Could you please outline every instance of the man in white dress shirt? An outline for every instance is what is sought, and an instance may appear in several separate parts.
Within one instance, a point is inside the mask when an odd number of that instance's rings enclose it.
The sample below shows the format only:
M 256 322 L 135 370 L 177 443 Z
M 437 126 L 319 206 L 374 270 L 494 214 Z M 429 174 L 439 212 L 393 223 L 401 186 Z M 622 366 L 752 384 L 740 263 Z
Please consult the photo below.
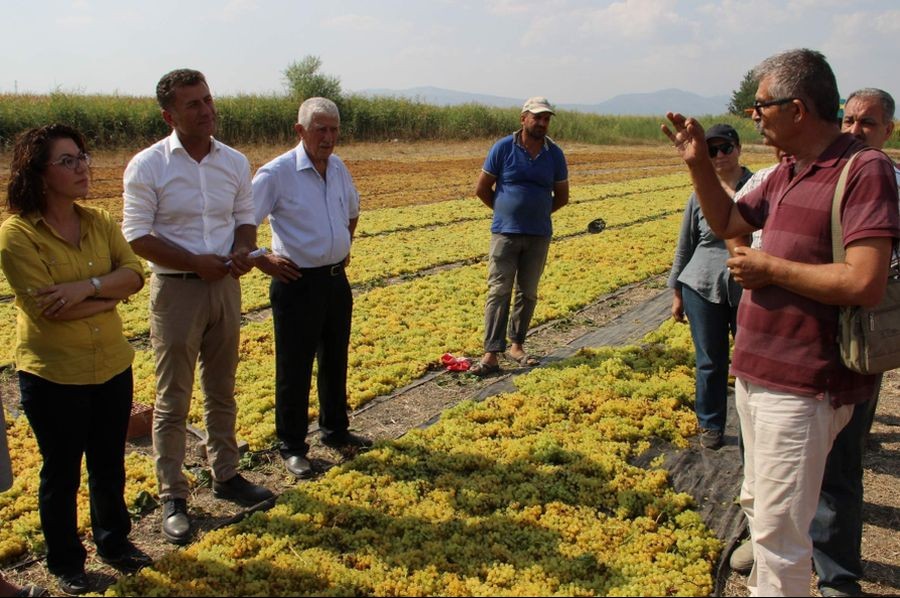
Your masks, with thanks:
M 244 155 L 214 139 L 218 119 L 214 103 L 202 72 L 182 68 L 164 75 L 157 85 L 157 97 L 165 121 L 173 128 L 172 134 L 134 156 L 124 174 L 123 231 L 135 252 L 149 261 L 152 272 L 150 307 L 151 342 L 156 355 L 156 397 L 153 428 L 154 455 L 163 511 L 162 532 L 168 541 L 182 545 L 191 539 L 191 525 L 186 503 L 189 487 L 184 471 L 186 422 L 193 390 L 194 372 L 199 355 L 201 383 L 204 394 L 207 455 L 212 469 L 214 495 L 250 506 L 272 497 L 272 492 L 245 479 L 237 471 L 239 453 L 235 435 L 236 407 L 234 392 L 240 330 L 241 293 L 238 278 L 253 267 L 246 254 L 257 246 L 249 163 Z
M 318 361 L 317 383 L 320 433 L 323 444 L 336 448 L 370 446 L 372 441 L 350 432 L 348 426 L 346 380 L 352 309 L 352 293 L 344 268 L 349 264 L 351 244 L 359 215 L 359 197 L 349 173 L 342 161 L 332 153 L 339 134 L 340 116 L 336 105 L 326 98 L 309 98 L 300 107 L 295 129 L 301 142 L 297 146 L 260 168 L 252 182 L 257 226 L 268 216 L 272 232 L 272 253 L 255 260 L 257 267 L 272 276 L 270 292 L 275 334 L 276 368 L 276 429 L 286 469 L 298 478 L 308 477 L 313 471 L 306 457 L 309 446 L 307 442 L 309 397 L 314 358 Z

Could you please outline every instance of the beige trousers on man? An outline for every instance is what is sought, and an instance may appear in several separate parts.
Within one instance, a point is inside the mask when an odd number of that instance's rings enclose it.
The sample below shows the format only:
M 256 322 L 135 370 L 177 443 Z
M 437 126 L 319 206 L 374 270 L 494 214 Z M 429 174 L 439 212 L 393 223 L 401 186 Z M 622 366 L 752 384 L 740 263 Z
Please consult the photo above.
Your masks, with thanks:
M 239 455 L 235 434 L 236 406 L 234 397 L 235 373 L 238 360 L 241 297 L 239 281 L 229 276 L 212 283 L 197 279 L 184 279 L 154 275 L 151 280 L 150 315 L 151 342 L 156 356 L 156 397 L 153 426 L 153 442 L 160 499 L 188 498 L 189 486 L 183 471 L 186 441 L 186 424 L 193 392 L 194 372 L 199 359 L 201 386 L 204 397 L 204 421 L 208 437 L 206 448 L 214 479 L 224 481 L 236 475 Z
M 809 532 L 817 507 L 826 461 L 834 439 L 851 418 L 854 406 L 832 407 L 828 398 L 819 399 L 771 390 L 738 378 L 735 385 L 736 403 L 744 445 L 744 478 L 741 490 L 740 502 L 749 523 L 754 554 L 754 564 L 747 582 L 751 596 L 808 596 L 810 591 L 812 542 Z

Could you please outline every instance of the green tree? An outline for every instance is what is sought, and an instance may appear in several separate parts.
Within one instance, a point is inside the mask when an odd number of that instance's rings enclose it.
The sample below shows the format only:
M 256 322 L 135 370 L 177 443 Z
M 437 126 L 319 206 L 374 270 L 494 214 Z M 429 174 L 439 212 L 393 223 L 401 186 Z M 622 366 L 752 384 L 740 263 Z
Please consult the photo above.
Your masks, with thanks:
M 746 116 L 745 109 L 751 107 L 755 100 L 755 94 L 757 89 L 758 83 L 751 70 L 746 73 L 738 89 L 733 92 L 728 108 L 729 113 L 740 116 Z
M 319 73 L 322 62 L 318 56 L 308 55 L 299 61 L 292 62 L 283 72 L 284 82 L 289 92 L 301 101 L 313 97 L 325 97 L 340 105 L 342 98 L 342 93 L 339 77 Z

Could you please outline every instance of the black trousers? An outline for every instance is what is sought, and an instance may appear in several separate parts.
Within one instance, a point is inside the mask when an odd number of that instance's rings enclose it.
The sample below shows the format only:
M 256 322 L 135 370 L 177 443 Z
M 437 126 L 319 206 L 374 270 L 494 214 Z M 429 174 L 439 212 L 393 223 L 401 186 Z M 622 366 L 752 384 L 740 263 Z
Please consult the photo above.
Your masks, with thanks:
M 303 276 L 296 281 L 284 283 L 273 278 L 270 288 L 270 297 L 273 313 L 276 359 L 276 432 L 281 444 L 280 450 L 283 457 L 306 454 L 310 446 L 307 442 L 309 399 L 314 358 L 318 362 L 317 385 L 319 404 L 319 426 L 324 434 L 347 431 L 348 425 L 346 381 L 353 298 L 349 283 L 341 266 L 303 270 Z
M 819 578 L 819 587 L 837 587 L 842 584 L 858 582 L 863 576 L 861 553 L 864 496 L 863 491 L 863 460 L 868 437 L 880 393 L 881 380 L 879 380 L 873 397 L 866 402 L 856 405 L 851 419 L 835 438 L 827 459 L 816 513 L 809 529 L 813 543 L 813 558 L 814 568 Z
M 43 462 L 40 474 L 39 499 L 39 513 L 47 550 L 47 566 L 50 572 L 57 575 L 77 573 L 83 570 L 86 554 L 77 532 L 77 493 L 81 479 L 81 461 L 85 457 L 88 474 L 91 522 L 94 541 L 100 554 L 117 556 L 125 549 L 131 523 L 124 499 L 125 475 L 124 461 L 126 434 L 131 411 L 133 386 L 132 371 L 131 367 L 102 384 L 84 385 L 58 384 L 26 372 L 18 372 L 22 407 L 35 434 Z

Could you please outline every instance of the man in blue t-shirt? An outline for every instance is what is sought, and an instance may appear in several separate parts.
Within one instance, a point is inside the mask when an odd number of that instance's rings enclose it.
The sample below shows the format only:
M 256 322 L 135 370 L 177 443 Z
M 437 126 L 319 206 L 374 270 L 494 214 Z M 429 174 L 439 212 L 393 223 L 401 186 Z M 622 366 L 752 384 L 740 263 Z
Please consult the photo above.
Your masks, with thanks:
M 508 322 L 510 346 L 508 357 L 522 366 L 536 366 L 539 360 L 526 354 L 523 346 L 537 300 L 538 283 L 545 264 L 552 233 L 551 213 L 565 205 L 569 197 L 568 173 L 564 153 L 547 135 L 550 119 L 556 112 L 545 97 L 533 97 L 525 102 L 521 115 L 522 129 L 498 141 L 490 150 L 477 183 L 476 194 L 494 213 L 489 254 L 488 295 L 485 310 L 485 355 L 469 371 L 481 376 L 499 371 L 499 354 L 507 350 L 506 330 Z M 516 292 L 511 319 L 509 311 L 514 282 Z

